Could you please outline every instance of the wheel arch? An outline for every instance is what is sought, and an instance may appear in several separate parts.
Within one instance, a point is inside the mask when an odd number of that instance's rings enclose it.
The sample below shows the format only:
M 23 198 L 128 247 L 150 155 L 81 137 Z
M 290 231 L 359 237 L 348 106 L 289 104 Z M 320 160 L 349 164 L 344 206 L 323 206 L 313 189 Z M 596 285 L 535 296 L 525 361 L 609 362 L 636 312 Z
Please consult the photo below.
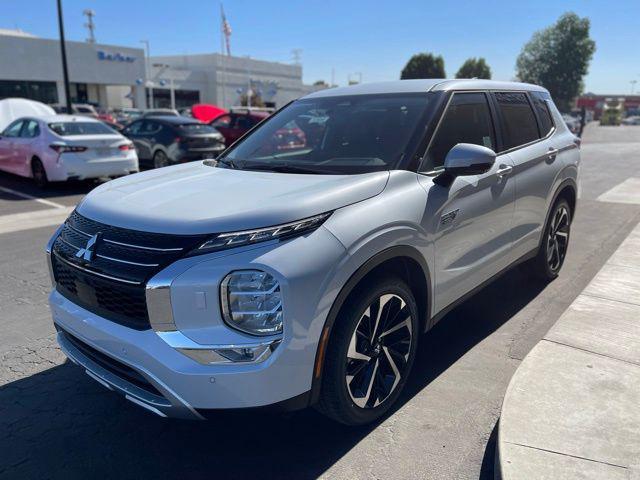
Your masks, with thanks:
M 320 396 L 322 373 L 324 367 L 326 347 L 331 337 L 332 330 L 340 312 L 347 301 L 367 280 L 384 273 L 395 273 L 405 279 L 415 298 L 420 316 L 419 320 L 423 331 L 427 331 L 431 324 L 432 287 L 430 270 L 424 257 L 418 250 L 410 246 L 392 246 L 378 253 L 362 264 L 351 276 L 339 292 L 330 309 L 321 334 L 314 364 L 310 403 L 315 404 Z
M 571 211 L 571 221 L 573 221 L 575 212 L 577 205 L 577 185 L 574 179 L 566 179 L 559 184 L 555 191 L 547 208 L 547 212 L 546 212 L 542 230 L 538 244 L 538 249 L 542 243 L 544 227 L 546 226 L 552 210 L 558 199 L 562 198 L 566 199 L 569 204 Z

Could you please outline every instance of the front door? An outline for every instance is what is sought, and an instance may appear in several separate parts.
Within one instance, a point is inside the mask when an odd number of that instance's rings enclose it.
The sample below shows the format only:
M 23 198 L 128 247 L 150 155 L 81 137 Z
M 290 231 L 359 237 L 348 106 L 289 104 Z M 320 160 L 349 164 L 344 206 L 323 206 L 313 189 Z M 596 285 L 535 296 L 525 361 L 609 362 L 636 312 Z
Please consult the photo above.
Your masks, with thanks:
M 427 189 L 427 210 L 424 215 L 425 229 L 434 240 L 434 312 L 440 311 L 509 265 L 511 258 L 511 233 L 514 211 L 515 184 L 510 174 L 514 164 L 509 155 L 498 155 L 492 168 L 484 174 L 457 177 L 450 184 L 434 182 L 434 176 L 443 165 L 447 153 L 458 143 L 468 143 L 481 145 L 496 150 L 495 130 L 487 96 L 484 92 L 460 92 L 453 95 L 430 145 L 421 171 L 429 174 L 419 176 L 421 184 Z

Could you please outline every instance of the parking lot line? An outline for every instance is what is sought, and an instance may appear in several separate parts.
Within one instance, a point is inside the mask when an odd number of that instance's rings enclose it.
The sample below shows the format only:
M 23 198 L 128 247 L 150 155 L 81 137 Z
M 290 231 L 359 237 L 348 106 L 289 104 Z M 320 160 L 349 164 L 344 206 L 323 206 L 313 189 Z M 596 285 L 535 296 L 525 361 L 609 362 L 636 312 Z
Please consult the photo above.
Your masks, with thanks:
M 19 191 L 4 187 L 0 187 L 0 191 L 16 196 L 27 199 L 31 200 L 59 209 L 64 209 L 68 208 L 67 206 L 41 198 L 25 193 Z
M 640 178 L 635 177 L 631 177 L 622 182 L 601 195 L 597 198 L 597 201 L 606 202 L 632 204 L 640 204 Z
M 0 234 L 8 233 L 60 224 L 66 219 L 73 209 L 73 207 L 61 207 L 59 208 L 42 210 L 38 211 L 5 215 L 0 217 Z

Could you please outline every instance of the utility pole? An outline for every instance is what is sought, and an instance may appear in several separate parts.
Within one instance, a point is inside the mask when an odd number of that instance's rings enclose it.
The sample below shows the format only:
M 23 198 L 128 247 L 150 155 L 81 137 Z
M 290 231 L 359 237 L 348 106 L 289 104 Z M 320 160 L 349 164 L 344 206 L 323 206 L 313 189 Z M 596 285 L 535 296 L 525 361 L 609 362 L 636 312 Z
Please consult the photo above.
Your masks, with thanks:
M 89 43 L 95 44 L 96 42 L 94 31 L 95 29 L 95 25 L 93 19 L 95 16 L 95 11 L 91 9 L 85 9 L 82 14 L 87 17 L 87 22 L 83 25 L 88 29 L 89 37 L 86 41 Z
M 291 50 L 292 60 L 293 58 L 293 63 L 296 65 L 300 65 L 301 61 L 302 49 L 297 48 Z
M 66 51 L 64 31 L 62 9 L 61 0 L 57 0 L 58 19 L 60 40 L 64 87 L 67 112 L 68 114 L 72 114 L 72 107 L 70 93 L 68 72 Z

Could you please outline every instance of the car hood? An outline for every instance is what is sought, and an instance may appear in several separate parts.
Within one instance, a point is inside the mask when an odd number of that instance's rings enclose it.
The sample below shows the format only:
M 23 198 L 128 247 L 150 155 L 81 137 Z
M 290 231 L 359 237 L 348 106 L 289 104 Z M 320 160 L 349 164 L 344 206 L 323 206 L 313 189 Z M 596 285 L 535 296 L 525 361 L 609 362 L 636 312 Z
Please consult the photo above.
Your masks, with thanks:
M 354 175 L 324 175 L 280 173 L 237 170 L 211 167 L 199 162 L 188 163 L 132 175 L 103 184 L 88 194 L 76 210 L 85 217 L 110 225 L 142 231 L 178 234 L 194 234 L 227 232 L 264 227 L 294 221 L 342 207 L 377 195 L 383 191 L 389 176 L 388 171 Z

